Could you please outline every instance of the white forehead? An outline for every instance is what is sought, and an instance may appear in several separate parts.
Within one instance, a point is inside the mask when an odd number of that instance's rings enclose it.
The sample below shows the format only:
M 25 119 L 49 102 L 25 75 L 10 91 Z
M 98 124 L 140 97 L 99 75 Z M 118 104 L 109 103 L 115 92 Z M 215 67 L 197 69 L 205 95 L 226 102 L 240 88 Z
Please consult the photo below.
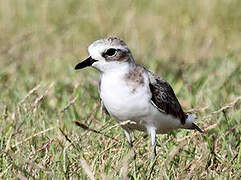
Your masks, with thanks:
M 88 51 L 91 57 L 94 58 L 99 59 L 104 58 L 101 55 L 105 50 L 110 48 L 121 49 L 128 49 L 127 45 L 121 40 L 115 37 L 109 37 L 107 38 L 98 40 L 94 42 L 88 47 Z
M 120 49 L 124 49 L 124 47 L 120 45 L 119 46 L 115 45 L 103 44 L 96 44 L 92 43 L 88 48 L 88 52 L 91 54 L 99 53 L 99 54 L 104 52 L 105 50 L 111 48 Z

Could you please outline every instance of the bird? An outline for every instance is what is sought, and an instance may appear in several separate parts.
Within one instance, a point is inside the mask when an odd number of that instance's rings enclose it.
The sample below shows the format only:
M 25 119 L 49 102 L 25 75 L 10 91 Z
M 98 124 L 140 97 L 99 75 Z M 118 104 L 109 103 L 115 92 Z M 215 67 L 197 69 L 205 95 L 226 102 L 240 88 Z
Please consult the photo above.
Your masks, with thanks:
M 111 37 L 113 36 L 100 39 L 95 41 L 89 45 L 88 50 L 89 56 L 75 66 L 75 71 L 89 66 L 99 71 L 100 75 L 98 90 L 102 110 L 116 120 L 120 124 L 124 131 L 128 144 L 133 147 L 131 136 L 131 133 L 136 130 L 146 132 L 151 138 L 152 152 L 151 159 L 155 159 L 156 155 L 156 134 L 164 134 L 176 129 L 187 129 L 196 130 L 203 134 L 203 131 L 193 122 L 197 115 L 193 114 L 189 114 L 184 112 L 170 84 L 161 77 L 148 70 L 144 67 L 136 63 L 129 48 L 125 42 L 117 37 Z

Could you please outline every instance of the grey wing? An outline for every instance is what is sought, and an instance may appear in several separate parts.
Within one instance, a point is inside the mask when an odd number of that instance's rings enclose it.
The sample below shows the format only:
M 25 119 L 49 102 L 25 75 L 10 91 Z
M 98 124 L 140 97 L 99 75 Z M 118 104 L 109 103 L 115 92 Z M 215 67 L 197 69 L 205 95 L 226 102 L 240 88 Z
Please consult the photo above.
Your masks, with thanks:
M 165 80 L 149 71 L 148 70 L 149 84 L 150 90 L 152 94 L 151 102 L 158 110 L 162 112 L 173 116 L 176 118 L 180 119 L 181 123 L 184 124 L 186 124 L 185 123 L 187 116 L 183 111 L 181 106 L 178 100 L 175 95 L 175 94 L 172 88 Z
M 109 115 L 109 113 L 106 108 L 100 96 L 101 88 L 101 79 L 99 82 L 98 89 L 99 95 L 99 99 L 101 104 L 101 108 L 102 112 L 107 113 L 105 114 Z

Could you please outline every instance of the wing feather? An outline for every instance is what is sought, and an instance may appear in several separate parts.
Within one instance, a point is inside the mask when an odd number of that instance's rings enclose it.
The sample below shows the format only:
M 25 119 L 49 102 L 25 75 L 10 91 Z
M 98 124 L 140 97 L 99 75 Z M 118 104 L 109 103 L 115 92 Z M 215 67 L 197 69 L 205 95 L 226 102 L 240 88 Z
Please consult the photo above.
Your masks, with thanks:
M 171 86 L 165 80 L 149 71 L 148 73 L 149 81 L 149 85 L 152 96 L 151 100 L 153 105 L 160 111 L 173 116 L 176 118 L 180 119 L 181 123 L 184 124 L 186 124 L 185 123 L 187 116 L 182 109 L 182 108 Z

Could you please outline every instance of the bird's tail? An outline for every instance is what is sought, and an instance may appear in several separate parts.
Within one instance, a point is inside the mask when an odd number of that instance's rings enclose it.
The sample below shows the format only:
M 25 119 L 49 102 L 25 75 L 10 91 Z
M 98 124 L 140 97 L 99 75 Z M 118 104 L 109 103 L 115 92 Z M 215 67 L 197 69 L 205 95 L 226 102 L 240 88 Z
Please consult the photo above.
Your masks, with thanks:
M 184 125 L 186 129 L 191 129 L 199 131 L 200 133 L 204 133 L 203 130 L 200 129 L 193 121 L 196 117 L 196 115 L 194 114 L 186 114 L 188 115 L 186 121 L 185 125 Z

